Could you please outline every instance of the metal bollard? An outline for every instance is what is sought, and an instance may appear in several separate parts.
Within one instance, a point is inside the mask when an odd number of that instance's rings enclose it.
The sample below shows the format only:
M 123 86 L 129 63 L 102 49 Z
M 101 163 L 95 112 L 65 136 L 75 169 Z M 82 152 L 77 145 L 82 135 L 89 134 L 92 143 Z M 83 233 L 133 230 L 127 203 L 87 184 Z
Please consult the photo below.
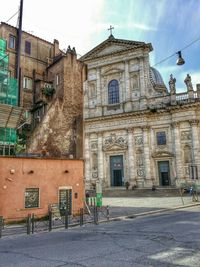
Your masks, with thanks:
M 69 225 L 69 216 L 68 211 L 66 208 L 65 215 L 65 229 L 68 229 Z
M 52 231 L 52 212 L 53 211 L 49 210 L 49 231 Z
M 31 224 L 31 230 L 32 234 L 34 234 L 35 226 L 35 217 L 33 213 L 32 215 L 31 222 L 32 226 Z
M 109 206 L 106 206 L 106 217 L 109 222 L 110 217 L 109 208 Z
M 80 211 L 80 226 L 82 226 L 84 222 L 83 215 L 83 208 L 81 208 Z
M 98 224 L 98 219 L 97 208 L 95 204 L 94 209 L 94 224 Z
M 30 235 L 31 231 L 31 214 L 28 214 L 27 221 L 27 235 Z
M 96 205 L 96 224 L 98 224 L 99 218 L 98 207 Z
M 4 222 L 3 221 L 3 216 L 0 216 L 0 239 L 2 236 L 2 231 Z

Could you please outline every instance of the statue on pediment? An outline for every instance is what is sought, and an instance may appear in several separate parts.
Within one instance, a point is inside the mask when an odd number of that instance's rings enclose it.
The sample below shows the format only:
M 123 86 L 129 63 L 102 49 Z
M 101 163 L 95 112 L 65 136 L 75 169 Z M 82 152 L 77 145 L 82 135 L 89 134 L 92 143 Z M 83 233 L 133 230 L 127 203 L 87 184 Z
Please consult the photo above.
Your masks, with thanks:
M 186 85 L 187 89 L 187 91 L 192 91 L 193 89 L 192 82 L 191 81 L 191 77 L 188 73 L 184 81 Z
M 169 83 L 170 93 L 171 94 L 176 94 L 176 80 L 171 73 Z

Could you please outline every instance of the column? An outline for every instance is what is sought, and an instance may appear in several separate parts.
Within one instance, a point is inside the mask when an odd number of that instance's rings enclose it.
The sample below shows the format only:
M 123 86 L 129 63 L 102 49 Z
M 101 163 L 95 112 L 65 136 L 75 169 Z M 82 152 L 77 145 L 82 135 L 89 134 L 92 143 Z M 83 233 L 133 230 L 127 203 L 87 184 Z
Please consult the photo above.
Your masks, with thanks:
M 125 64 L 125 80 L 124 78 L 125 82 L 124 80 L 125 86 L 125 92 L 126 90 L 125 98 L 124 100 L 126 104 L 125 105 L 125 110 L 128 111 L 132 110 L 131 99 L 130 83 L 129 70 L 129 63 L 126 59 Z
M 85 167 L 85 178 L 86 186 L 90 187 L 90 154 L 89 139 L 89 133 L 85 133 L 85 141 L 84 139 L 85 146 L 84 151 Z
M 151 184 L 150 179 L 151 179 L 151 173 L 150 162 L 150 158 L 149 141 L 149 126 L 145 126 L 147 127 L 143 127 L 143 137 L 144 153 L 144 158 L 145 170 L 145 174 L 146 180 L 150 180 L 149 181 L 144 182 L 148 185 Z
M 97 68 L 96 70 L 97 88 L 96 87 L 97 93 L 97 105 L 100 106 L 104 103 L 102 103 L 101 95 L 102 97 L 101 86 L 101 81 L 100 72 L 100 68 Z
M 131 182 L 135 182 L 135 175 L 134 177 L 135 170 L 135 166 L 136 168 L 135 163 L 134 155 L 133 142 L 133 131 L 132 129 L 128 129 L 127 131 L 128 135 L 128 157 L 129 167 L 128 165 L 129 173 L 129 181 Z
M 127 61 L 125 61 L 125 83 L 126 95 L 126 99 L 124 100 L 129 101 L 130 101 L 131 97 L 130 88 L 130 84 L 129 69 L 129 62 Z
M 154 158 L 150 158 L 151 173 L 150 173 L 152 181 L 159 185 L 159 180 L 160 179 L 156 180 L 157 177 L 156 176 L 156 169 L 155 169 L 156 167 Z M 154 130 L 152 127 L 150 130 L 150 145 L 151 149 L 150 153 L 153 154 L 151 153 L 155 152 L 155 141 Z
M 199 120 L 191 120 L 190 122 L 192 133 L 192 145 L 193 161 L 194 165 L 198 166 L 197 167 L 198 175 L 199 176 L 194 178 L 200 178 L 200 174 L 199 157 L 199 143 L 198 126 Z
M 101 183 L 103 182 L 104 176 L 104 171 L 103 156 L 103 137 L 102 133 L 98 133 L 98 177 Z
M 140 60 L 140 85 L 141 97 L 144 97 L 145 95 L 145 79 L 144 75 L 145 77 L 144 68 L 144 58 L 141 57 L 139 60 Z
M 176 178 L 178 179 L 182 179 L 183 177 L 183 169 L 181 153 L 181 149 L 180 136 L 179 124 L 180 123 L 176 122 L 172 124 L 173 129 L 174 141 L 173 151 L 175 156 L 176 167 L 175 168 L 176 174 Z

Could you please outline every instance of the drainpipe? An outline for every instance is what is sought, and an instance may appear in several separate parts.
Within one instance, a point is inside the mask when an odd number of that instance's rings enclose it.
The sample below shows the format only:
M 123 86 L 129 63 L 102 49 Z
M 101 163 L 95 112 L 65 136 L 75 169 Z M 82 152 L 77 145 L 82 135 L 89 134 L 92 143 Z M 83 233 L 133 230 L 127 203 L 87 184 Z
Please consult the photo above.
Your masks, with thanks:
M 23 9 L 23 0 L 20 0 L 20 8 L 19 21 L 19 25 L 17 31 L 17 46 L 16 63 L 16 75 L 15 75 L 18 82 L 18 106 L 20 106 L 21 91 L 20 87 L 21 89 L 21 72 L 20 63 L 21 49 L 22 25 Z

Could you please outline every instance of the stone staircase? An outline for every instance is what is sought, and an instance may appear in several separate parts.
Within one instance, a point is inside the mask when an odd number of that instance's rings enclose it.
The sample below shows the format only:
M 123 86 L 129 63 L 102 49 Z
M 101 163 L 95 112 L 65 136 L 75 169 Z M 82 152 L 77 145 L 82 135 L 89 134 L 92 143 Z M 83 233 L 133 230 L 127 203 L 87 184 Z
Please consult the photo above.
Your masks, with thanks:
M 103 192 L 103 197 L 171 197 L 180 196 L 179 189 L 172 187 L 157 187 L 155 191 L 152 191 L 152 189 L 146 188 L 139 188 L 132 190 L 131 189 L 127 190 L 125 188 L 121 187 L 111 187 L 113 188 L 104 189 Z

